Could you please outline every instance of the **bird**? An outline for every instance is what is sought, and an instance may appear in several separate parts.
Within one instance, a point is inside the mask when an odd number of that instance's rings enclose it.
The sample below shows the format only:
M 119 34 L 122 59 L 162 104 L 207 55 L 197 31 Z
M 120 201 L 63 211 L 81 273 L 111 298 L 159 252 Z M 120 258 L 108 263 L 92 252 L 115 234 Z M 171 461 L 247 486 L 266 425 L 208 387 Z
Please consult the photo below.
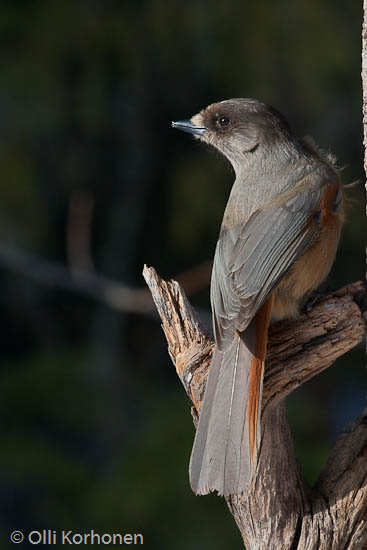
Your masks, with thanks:
M 334 261 L 344 219 L 345 194 L 339 171 L 332 158 L 316 146 L 312 138 L 297 138 L 284 115 L 273 107 L 255 99 L 235 98 L 210 104 L 189 120 L 171 122 L 174 128 L 187 132 L 224 155 L 233 167 L 235 178 L 224 213 L 214 257 L 210 291 L 215 346 L 209 372 L 190 460 L 189 473 L 192 490 L 199 496 L 214 491 L 225 497 L 245 493 L 256 478 L 261 440 L 261 400 L 269 324 L 276 320 L 296 318 L 308 297 L 326 278 Z

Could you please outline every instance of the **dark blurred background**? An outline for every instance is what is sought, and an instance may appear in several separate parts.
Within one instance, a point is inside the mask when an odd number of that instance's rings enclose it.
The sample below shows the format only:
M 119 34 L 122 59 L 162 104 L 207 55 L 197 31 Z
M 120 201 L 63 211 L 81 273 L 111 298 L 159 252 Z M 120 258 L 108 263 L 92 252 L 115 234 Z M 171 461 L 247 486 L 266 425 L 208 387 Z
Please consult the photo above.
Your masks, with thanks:
M 363 278 L 365 240 L 360 65 L 361 4 L 356 2 L 278 0 L 255 2 L 211 0 L 51 1 L 8 0 L 0 3 L 0 160 L 1 394 L 1 548 L 7 548 L 10 530 L 63 529 L 142 533 L 148 549 L 177 549 L 242 548 L 242 540 L 222 498 L 193 496 L 189 487 L 187 469 L 194 433 L 189 402 L 171 364 L 158 318 L 149 310 L 149 296 L 144 291 L 126 296 L 120 285 L 143 290 L 142 264 L 153 265 L 164 278 L 186 273 L 185 284 L 193 304 L 209 319 L 208 262 L 213 256 L 219 228 L 233 176 L 225 161 L 170 127 L 171 120 L 187 118 L 213 101 L 236 97 L 255 97 L 275 106 L 286 115 L 297 134 L 311 134 L 320 146 L 336 154 L 345 182 L 362 181 L 351 192 L 351 204 L 337 260 L 328 284 L 333 288 Z M 297 452 L 307 480 L 313 484 L 342 426 L 361 412 L 365 404 L 366 378 L 362 345 L 292 395 L 287 404 Z

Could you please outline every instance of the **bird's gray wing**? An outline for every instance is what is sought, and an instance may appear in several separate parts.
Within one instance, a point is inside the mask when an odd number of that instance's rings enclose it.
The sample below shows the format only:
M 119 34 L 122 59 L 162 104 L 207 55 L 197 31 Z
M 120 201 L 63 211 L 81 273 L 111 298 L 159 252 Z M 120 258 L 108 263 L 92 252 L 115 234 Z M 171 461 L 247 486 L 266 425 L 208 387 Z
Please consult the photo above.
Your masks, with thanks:
M 282 204 L 275 207 L 256 211 L 244 225 L 240 224 L 228 229 L 223 224 L 218 241 L 214 261 L 211 286 L 211 298 L 213 314 L 213 323 L 216 343 L 221 350 L 226 349 L 232 341 L 235 330 L 243 331 L 274 288 L 280 281 L 294 262 L 316 241 L 321 231 L 319 206 L 322 193 L 321 188 L 302 192 Z

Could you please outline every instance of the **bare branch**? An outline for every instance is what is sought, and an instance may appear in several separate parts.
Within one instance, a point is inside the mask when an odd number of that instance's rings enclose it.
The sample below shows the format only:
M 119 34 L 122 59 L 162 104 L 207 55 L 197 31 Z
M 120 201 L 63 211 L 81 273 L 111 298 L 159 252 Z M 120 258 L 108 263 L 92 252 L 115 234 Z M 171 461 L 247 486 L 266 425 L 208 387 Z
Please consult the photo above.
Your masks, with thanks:
M 364 328 L 360 309 L 353 299 L 365 291 L 362 282 L 356 282 L 330 294 L 318 302 L 310 312 L 302 313 L 298 320 L 277 323 L 271 326 L 269 337 L 269 346 L 263 393 L 264 408 L 276 404 L 297 387 L 334 363 L 336 359 L 360 343 L 363 337 Z M 187 392 L 195 403 L 200 402 L 204 389 L 204 384 L 211 355 L 213 344 L 177 281 L 164 282 L 153 269 L 145 266 L 143 274 L 151 292 L 162 321 L 162 325 L 169 347 L 169 352 Z M 284 370 L 285 362 L 287 365 L 286 376 Z
M 360 343 L 364 333 L 364 326 L 360 310 L 355 301 L 356 296 L 360 297 L 364 290 L 362 282 L 357 282 L 346 286 L 326 296 L 315 305 L 310 312 L 303 312 L 297 320 L 279 323 L 272 325 L 269 335 L 269 349 L 264 384 L 263 403 L 265 408 L 270 403 L 274 405 L 284 398 L 293 390 L 334 363 L 336 359 Z M 285 363 L 287 367 L 287 377 L 283 371 Z
M 336 358 L 362 341 L 364 330 L 361 312 L 355 300 L 362 302 L 367 297 L 362 282 L 349 285 L 325 297 L 308 313 L 303 313 L 296 322 L 280 323 L 273 326 L 270 335 L 263 394 L 262 441 L 256 477 L 247 494 L 233 495 L 226 500 L 242 535 L 247 549 L 265 550 L 270 548 L 319 550 L 367 548 L 366 514 L 367 494 L 367 421 L 363 415 L 342 434 L 330 456 L 329 461 L 315 489 L 311 491 L 304 482 L 294 455 L 293 446 L 284 406 L 284 399 L 292 390 L 331 365 Z M 169 352 L 181 380 L 194 405 L 194 421 L 200 409 L 213 346 L 208 335 L 177 282 L 162 281 L 153 268 L 145 267 L 143 273 L 155 301 L 167 340 Z

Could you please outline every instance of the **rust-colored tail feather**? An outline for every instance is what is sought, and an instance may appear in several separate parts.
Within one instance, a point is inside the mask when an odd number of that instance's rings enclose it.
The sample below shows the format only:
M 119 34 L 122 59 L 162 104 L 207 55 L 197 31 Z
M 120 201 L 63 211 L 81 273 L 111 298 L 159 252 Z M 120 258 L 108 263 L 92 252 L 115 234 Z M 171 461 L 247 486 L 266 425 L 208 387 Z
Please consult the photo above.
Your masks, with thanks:
M 251 368 L 249 376 L 249 389 L 247 407 L 247 415 L 249 430 L 249 441 L 252 472 L 256 467 L 261 435 L 259 434 L 261 406 L 262 387 L 267 347 L 267 343 L 268 329 L 273 302 L 273 298 L 271 295 L 254 317 L 256 334 L 255 353 L 251 362 Z
M 249 389 L 247 409 L 247 414 L 249 430 L 249 442 L 251 462 L 251 469 L 254 470 L 256 466 L 259 441 L 258 426 L 258 422 L 260 410 L 261 389 L 264 369 L 264 362 L 256 357 L 253 357 L 251 365 L 249 384 Z

